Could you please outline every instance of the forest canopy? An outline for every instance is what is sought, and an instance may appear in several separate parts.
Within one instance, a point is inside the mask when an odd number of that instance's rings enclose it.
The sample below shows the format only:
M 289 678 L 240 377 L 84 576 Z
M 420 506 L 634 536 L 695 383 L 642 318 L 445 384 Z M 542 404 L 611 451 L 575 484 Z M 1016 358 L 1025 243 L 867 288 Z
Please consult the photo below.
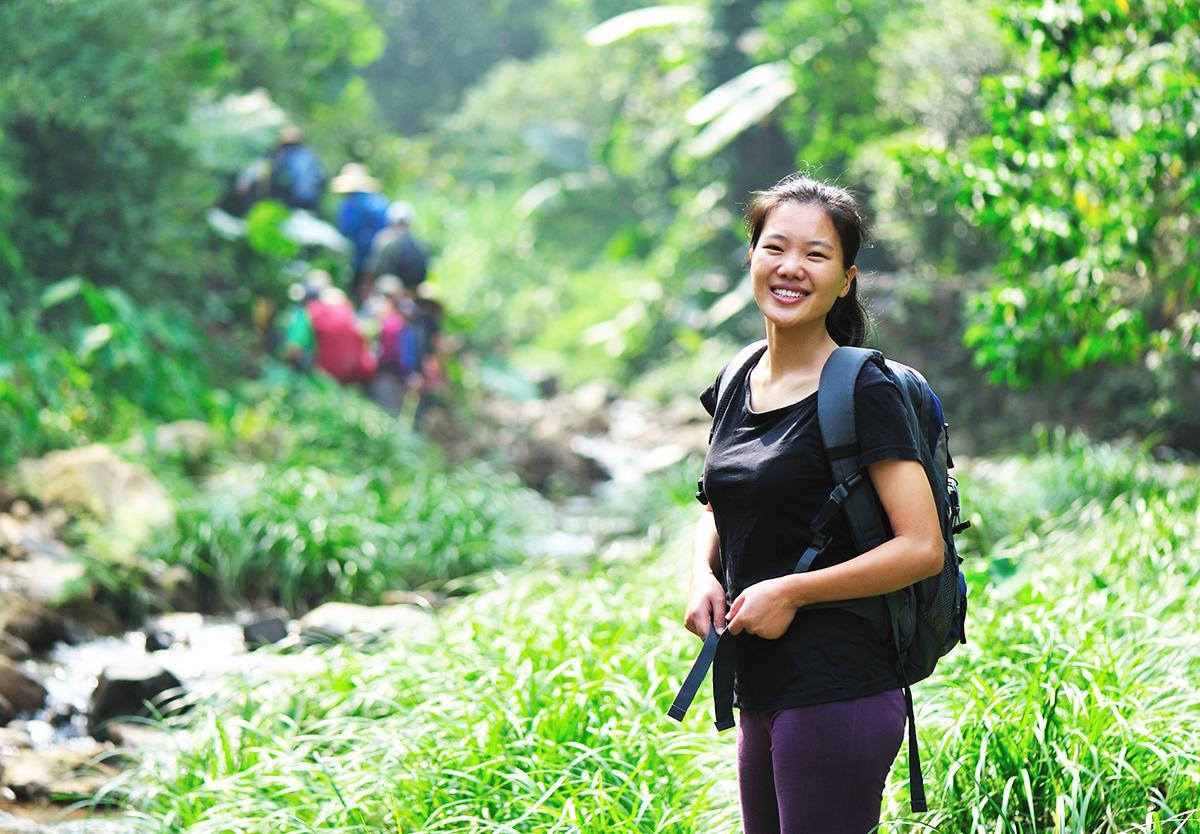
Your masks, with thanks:
M 261 229 L 249 245 L 216 236 L 203 220 L 234 172 L 268 150 L 283 122 L 298 124 L 332 171 L 348 160 L 368 163 L 391 195 L 414 202 L 435 252 L 433 281 L 446 296 L 466 345 L 528 374 L 560 376 L 568 385 L 600 377 L 625 380 L 646 395 L 663 397 L 700 383 L 729 346 L 756 334 L 755 316 L 746 310 L 739 213 L 748 193 L 800 168 L 848 185 L 867 200 L 877 239 L 863 255 L 867 293 L 895 311 L 885 342 L 941 332 L 947 373 L 981 401 L 1003 397 L 1004 386 L 1025 388 L 1042 417 L 1088 422 L 1103 435 L 1153 426 L 1178 439 L 1194 422 L 1200 291 L 1196 265 L 1199 11 L 1185 0 L 983 3 L 899 0 L 713 0 L 658 6 L 615 0 L 500 0 L 479 6 L 418 0 L 268 0 L 258 3 L 139 0 L 21 1 L 0 6 L 0 264 L 12 303 L 31 304 L 56 283 L 75 278 L 177 317 L 243 347 L 258 304 L 283 304 L 290 250 Z M 41 317 L 41 329 L 75 335 L 102 322 L 61 303 Z M 256 362 L 242 352 L 239 374 Z

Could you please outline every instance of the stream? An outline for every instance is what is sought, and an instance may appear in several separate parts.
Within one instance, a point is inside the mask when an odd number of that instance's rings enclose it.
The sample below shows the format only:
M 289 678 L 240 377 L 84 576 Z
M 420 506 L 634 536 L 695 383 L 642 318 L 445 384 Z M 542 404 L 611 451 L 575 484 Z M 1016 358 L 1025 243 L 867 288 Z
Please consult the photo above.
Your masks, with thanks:
M 9 767 L 37 769 L 39 757 L 91 759 L 112 751 L 89 736 L 88 715 L 98 678 L 108 668 L 154 662 L 177 677 L 191 698 L 202 699 L 216 694 L 232 680 L 263 679 L 277 663 L 293 671 L 300 655 L 250 651 L 246 645 L 242 625 L 255 617 L 255 611 L 231 615 L 172 613 L 149 619 L 142 628 L 111 637 L 89 639 L 73 645 L 59 643 L 46 655 L 20 665 L 47 689 L 46 706 L 35 715 L 0 729 L 0 753 L 6 757 L 5 784 L 11 784 Z M 569 445 L 576 454 L 596 462 L 611 476 L 587 493 L 574 495 L 552 504 L 552 523 L 525 541 L 525 551 L 567 567 L 585 563 L 610 542 L 635 536 L 634 524 L 611 510 L 651 473 L 679 461 L 696 447 L 670 442 L 673 438 L 653 429 L 648 407 L 619 401 L 608 407 L 609 432 L 603 436 L 573 435 Z M 23 832 L 49 834 L 133 834 L 141 829 L 134 819 L 80 802 L 73 806 L 46 802 L 47 797 L 18 796 L 9 786 L 0 791 L 0 834 Z M 160 731 L 135 727 L 116 740 L 134 748 L 169 741 Z M 120 771 L 109 766 L 87 784 L 62 787 L 64 792 L 93 793 Z M 18 752 L 8 732 L 25 735 L 24 749 Z M 299 629 L 293 620 L 289 630 L 294 636 Z

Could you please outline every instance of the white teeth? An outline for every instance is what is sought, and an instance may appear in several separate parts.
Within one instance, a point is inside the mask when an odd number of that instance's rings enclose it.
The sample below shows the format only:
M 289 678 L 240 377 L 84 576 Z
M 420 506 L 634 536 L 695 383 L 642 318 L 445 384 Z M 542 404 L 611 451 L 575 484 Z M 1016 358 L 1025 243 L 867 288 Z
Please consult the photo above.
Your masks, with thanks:
M 787 298 L 799 298 L 807 294 L 799 291 L 789 290 L 787 289 L 777 288 L 772 291 L 778 295 Z

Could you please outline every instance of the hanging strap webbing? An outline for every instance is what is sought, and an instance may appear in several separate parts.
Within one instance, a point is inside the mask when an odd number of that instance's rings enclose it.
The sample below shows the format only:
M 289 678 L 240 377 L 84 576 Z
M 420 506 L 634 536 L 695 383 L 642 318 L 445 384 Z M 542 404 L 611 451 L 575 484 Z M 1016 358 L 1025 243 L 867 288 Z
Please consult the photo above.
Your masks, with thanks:
M 669 716 L 678 721 L 682 721 L 696 694 L 716 656 L 720 634 L 715 628 L 711 628 L 704 640 L 703 645 L 668 712 Z
M 668 715 L 678 721 L 682 721 L 711 665 L 713 669 L 713 683 L 715 723 L 719 731 L 734 727 L 732 711 L 734 682 L 734 635 L 725 636 L 725 630 L 719 635 L 714 627 L 709 633 L 691 669 L 668 711 Z M 856 489 L 867 481 L 861 473 L 855 472 L 834 487 L 825 503 L 815 516 L 811 525 L 811 543 L 798 560 L 793 573 L 807 572 L 833 539 L 827 531 L 843 504 Z M 869 604 L 869 600 L 848 600 L 824 604 L 819 607 L 852 607 Z
M 915 726 L 915 714 L 911 688 L 906 682 L 903 688 L 907 719 L 909 767 L 910 807 L 913 812 L 927 812 L 927 806 L 919 755 L 918 742 Z

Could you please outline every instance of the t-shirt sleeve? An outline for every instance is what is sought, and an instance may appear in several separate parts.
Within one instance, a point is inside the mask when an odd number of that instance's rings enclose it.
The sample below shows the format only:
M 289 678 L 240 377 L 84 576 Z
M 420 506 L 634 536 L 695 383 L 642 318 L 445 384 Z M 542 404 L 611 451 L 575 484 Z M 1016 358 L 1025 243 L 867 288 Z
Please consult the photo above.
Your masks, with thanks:
M 873 363 L 867 363 L 859 377 L 856 388 L 856 426 L 859 443 L 859 461 L 862 466 L 889 459 L 920 461 L 920 457 L 900 390 L 895 382 L 889 378 Z

